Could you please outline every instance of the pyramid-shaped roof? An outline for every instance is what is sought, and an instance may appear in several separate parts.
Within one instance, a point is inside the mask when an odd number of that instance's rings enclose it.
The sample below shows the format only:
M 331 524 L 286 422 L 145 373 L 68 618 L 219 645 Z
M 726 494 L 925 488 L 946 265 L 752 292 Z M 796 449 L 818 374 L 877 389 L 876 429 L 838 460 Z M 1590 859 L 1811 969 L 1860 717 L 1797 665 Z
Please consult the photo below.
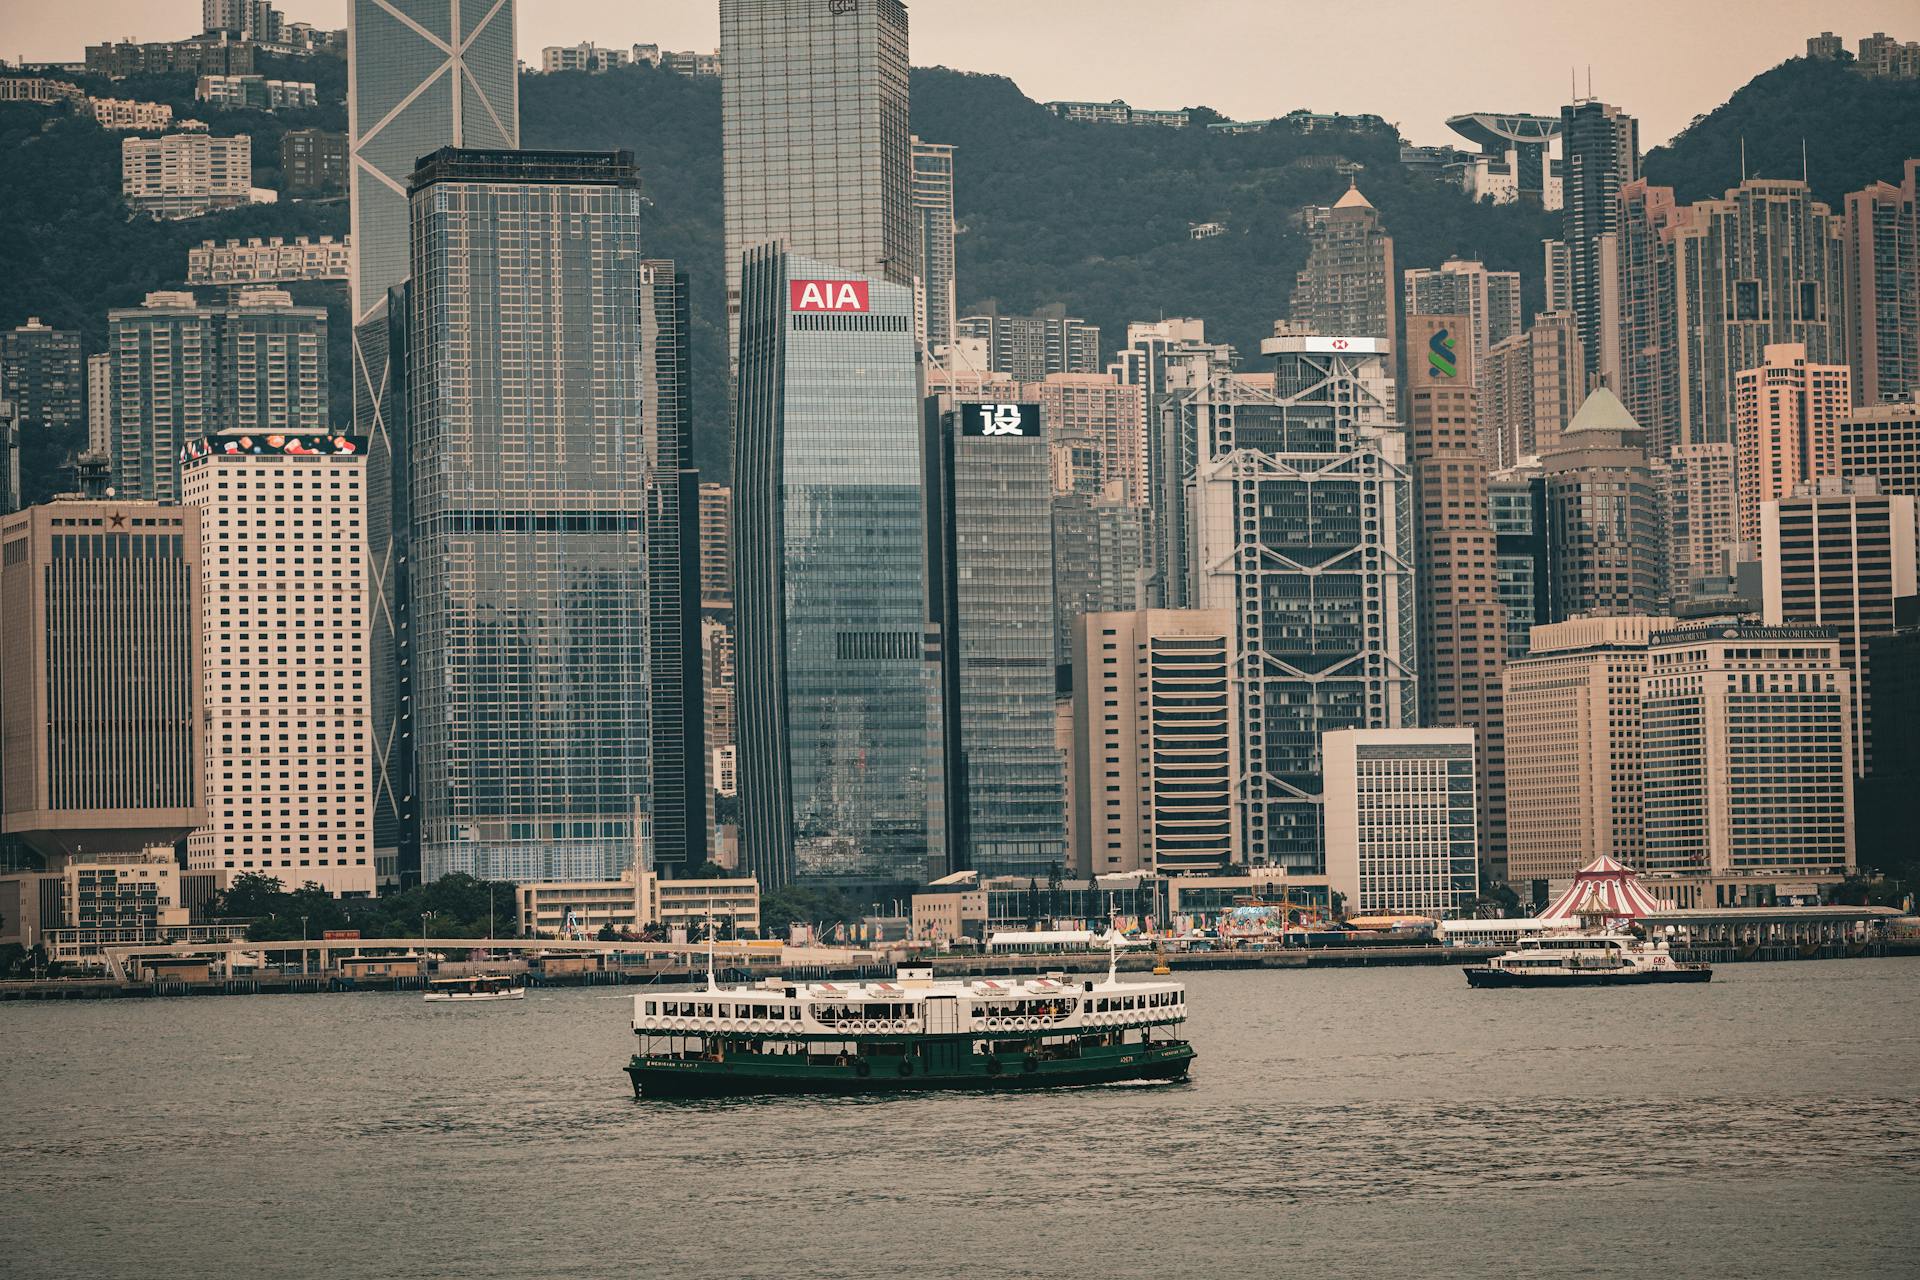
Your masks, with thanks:
M 1590 915 L 1596 901 L 1607 920 L 1632 920 L 1662 909 L 1662 904 L 1641 885 L 1637 873 L 1611 857 L 1603 855 L 1578 872 L 1574 881 L 1538 918 L 1548 923 L 1572 923 L 1585 911 Z
M 1642 430 L 1615 393 L 1609 388 L 1603 385 L 1597 387 L 1588 394 L 1573 418 L 1566 427 L 1563 434 L 1586 430 Z
M 1349 190 L 1336 201 L 1333 208 L 1337 209 L 1348 208 L 1373 208 L 1369 201 L 1358 190 L 1356 185 L 1350 185 Z

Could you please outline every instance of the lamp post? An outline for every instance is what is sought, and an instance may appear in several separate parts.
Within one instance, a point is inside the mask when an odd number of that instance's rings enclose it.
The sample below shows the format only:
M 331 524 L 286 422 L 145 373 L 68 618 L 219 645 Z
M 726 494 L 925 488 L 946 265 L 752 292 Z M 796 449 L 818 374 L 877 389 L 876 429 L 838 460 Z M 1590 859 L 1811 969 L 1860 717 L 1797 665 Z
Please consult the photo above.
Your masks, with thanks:
M 308 915 L 304 914 L 300 917 L 302 921 L 302 973 L 304 977 L 309 973 L 308 962 L 308 953 L 305 944 L 308 939 Z

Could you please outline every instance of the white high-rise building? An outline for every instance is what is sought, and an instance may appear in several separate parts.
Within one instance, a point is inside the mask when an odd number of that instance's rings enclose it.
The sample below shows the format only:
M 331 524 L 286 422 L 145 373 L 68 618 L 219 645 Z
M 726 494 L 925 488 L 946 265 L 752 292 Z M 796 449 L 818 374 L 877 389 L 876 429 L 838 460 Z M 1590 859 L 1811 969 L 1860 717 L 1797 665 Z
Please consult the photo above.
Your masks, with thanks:
M 1327 875 L 1331 888 L 1343 896 L 1350 915 L 1410 914 L 1442 919 L 1467 912 L 1479 894 L 1474 727 L 1343 730 L 1330 732 L 1323 738 Z
M 285 437 L 281 447 L 268 446 L 265 437 L 229 435 L 192 444 L 182 475 L 182 501 L 200 510 L 204 752 L 207 823 L 188 838 L 188 869 L 271 876 L 291 890 L 310 882 L 337 896 L 371 895 L 377 884 L 372 828 L 365 460 L 357 439 L 321 435 Z

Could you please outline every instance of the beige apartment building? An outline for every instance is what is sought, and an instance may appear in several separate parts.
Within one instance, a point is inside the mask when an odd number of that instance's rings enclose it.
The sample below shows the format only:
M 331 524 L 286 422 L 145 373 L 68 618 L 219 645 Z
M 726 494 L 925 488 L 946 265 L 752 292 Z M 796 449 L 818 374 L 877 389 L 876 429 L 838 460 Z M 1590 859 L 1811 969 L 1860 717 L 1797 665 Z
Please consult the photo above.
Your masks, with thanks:
M 656 924 L 668 927 L 702 925 L 711 917 L 723 936 L 730 931 L 736 936 L 758 933 L 760 898 L 758 882 L 751 878 L 663 880 L 657 873 L 629 867 L 616 881 L 530 882 L 518 887 L 519 925 L 522 937 L 554 937 L 571 932 L 592 934 L 609 925 L 614 931 L 635 933 Z
M 1873 680 L 1866 663 L 1869 640 L 1895 634 L 1896 600 L 1916 595 L 1916 523 L 1920 521 L 1920 498 L 1882 492 L 1876 478 L 1827 476 L 1797 487 L 1791 496 L 1762 505 L 1763 621 L 1769 626 L 1814 624 L 1834 628 L 1843 662 L 1852 674 L 1857 701 L 1853 718 L 1855 771 L 1861 775 L 1870 771 L 1868 732 Z
M 1710 594 L 1710 584 L 1730 577 L 1732 552 L 1737 546 L 1734 451 L 1729 443 L 1674 445 L 1668 457 L 1654 463 L 1667 544 L 1666 574 L 1669 597 L 1678 606 Z
M 1674 895 L 1681 906 L 1761 906 L 1779 896 L 1802 896 L 1837 882 L 1854 869 L 1853 684 L 1831 627 L 1715 624 L 1656 633 L 1650 645 L 1641 706 L 1646 851 L 1641 869 L 1673 876 Z
M 1579 868 L 1604 855 L 1639 869 L 1644 859 L 1644 817 L 1641 793 L 1641 691 L 1652 635 L 1677 624 L 1668 617 L 1611 615 L 1532 627 L 1530 653 L 1509 662 L 1506 674 L 1510 879 L 1524 899 L 1531 885 L 1572 879 Z
M 157 218 L 194 217 L 214 209 L 247 204 L 251 198 L 251 140 L 249 136 L 213 137 L 200 132 L 148 137 L 127 137 L 122 144 L 122 194 L 130 205 Z
M 1230 675 L 1235 655 L 1232 612 L 1224 610 L 1147 610 L 1087 613 L 1074 620 L 1073 750 L 1069 769 L 1075 866 L 1082 875 L 1143 871 L 1160 874 L 1216 870 L 1242 861 L 1235 799 L 1241 785 L 1238 716 Z
M 272 876 L 292 890 L 310 882 L 337 896 L 372 895 L 377 883 L 371 824 L 373 749 L 370 712 L 370 661 L 365 456 L 360 442 L 350 437 L 228 435 L 190 445 L 181 480 L 184 503 L 201 514 L 204 767 L 207 821 L 188 841 L 188 868 Z
M 1761 536 L 1761 505 L 1790 495 L 1796 486 L 1816 477 L 1839 474 L 1841 425 L 1852 413 L 1850 368 L 1844 364 L 1810 363 L 1805 344 L 1779 343 L 1766 345 L 1762 365 L 1735 373 L 1734 425 L 1737 465 L 1736 487 L 1739 537 L 1744 544 L 1758 544 Z
M 170 844 L 203 821 L 199 712 L 202 663 L 200 595 L 201 521 L 198 510 L 141 502 L 64 498 L 0 518 L 0 831 L 19 837 L 54 867 L 79 856 Z

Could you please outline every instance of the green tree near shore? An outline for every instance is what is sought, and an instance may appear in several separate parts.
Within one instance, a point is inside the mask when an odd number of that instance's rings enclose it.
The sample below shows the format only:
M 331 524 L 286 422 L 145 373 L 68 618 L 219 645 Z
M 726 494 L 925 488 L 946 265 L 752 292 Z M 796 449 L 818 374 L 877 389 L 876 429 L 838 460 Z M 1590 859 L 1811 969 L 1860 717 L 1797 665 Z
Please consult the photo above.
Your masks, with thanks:
M 247 938 L 254 941 L 288 941 L 321 937 L 326 930 L 358 929 L 364 937 L 415 937 L 476 938 L 517 935 L 517 894 L 512 883 L 477 879 L 464 873 L 452 873 L 433 882 L 376 899 L 336 899 L 311 882 L 289 892 L 279 878 L 258 874 L 242 874 L 217 898 L 211 914 L 220 919 L 249 921 Z

